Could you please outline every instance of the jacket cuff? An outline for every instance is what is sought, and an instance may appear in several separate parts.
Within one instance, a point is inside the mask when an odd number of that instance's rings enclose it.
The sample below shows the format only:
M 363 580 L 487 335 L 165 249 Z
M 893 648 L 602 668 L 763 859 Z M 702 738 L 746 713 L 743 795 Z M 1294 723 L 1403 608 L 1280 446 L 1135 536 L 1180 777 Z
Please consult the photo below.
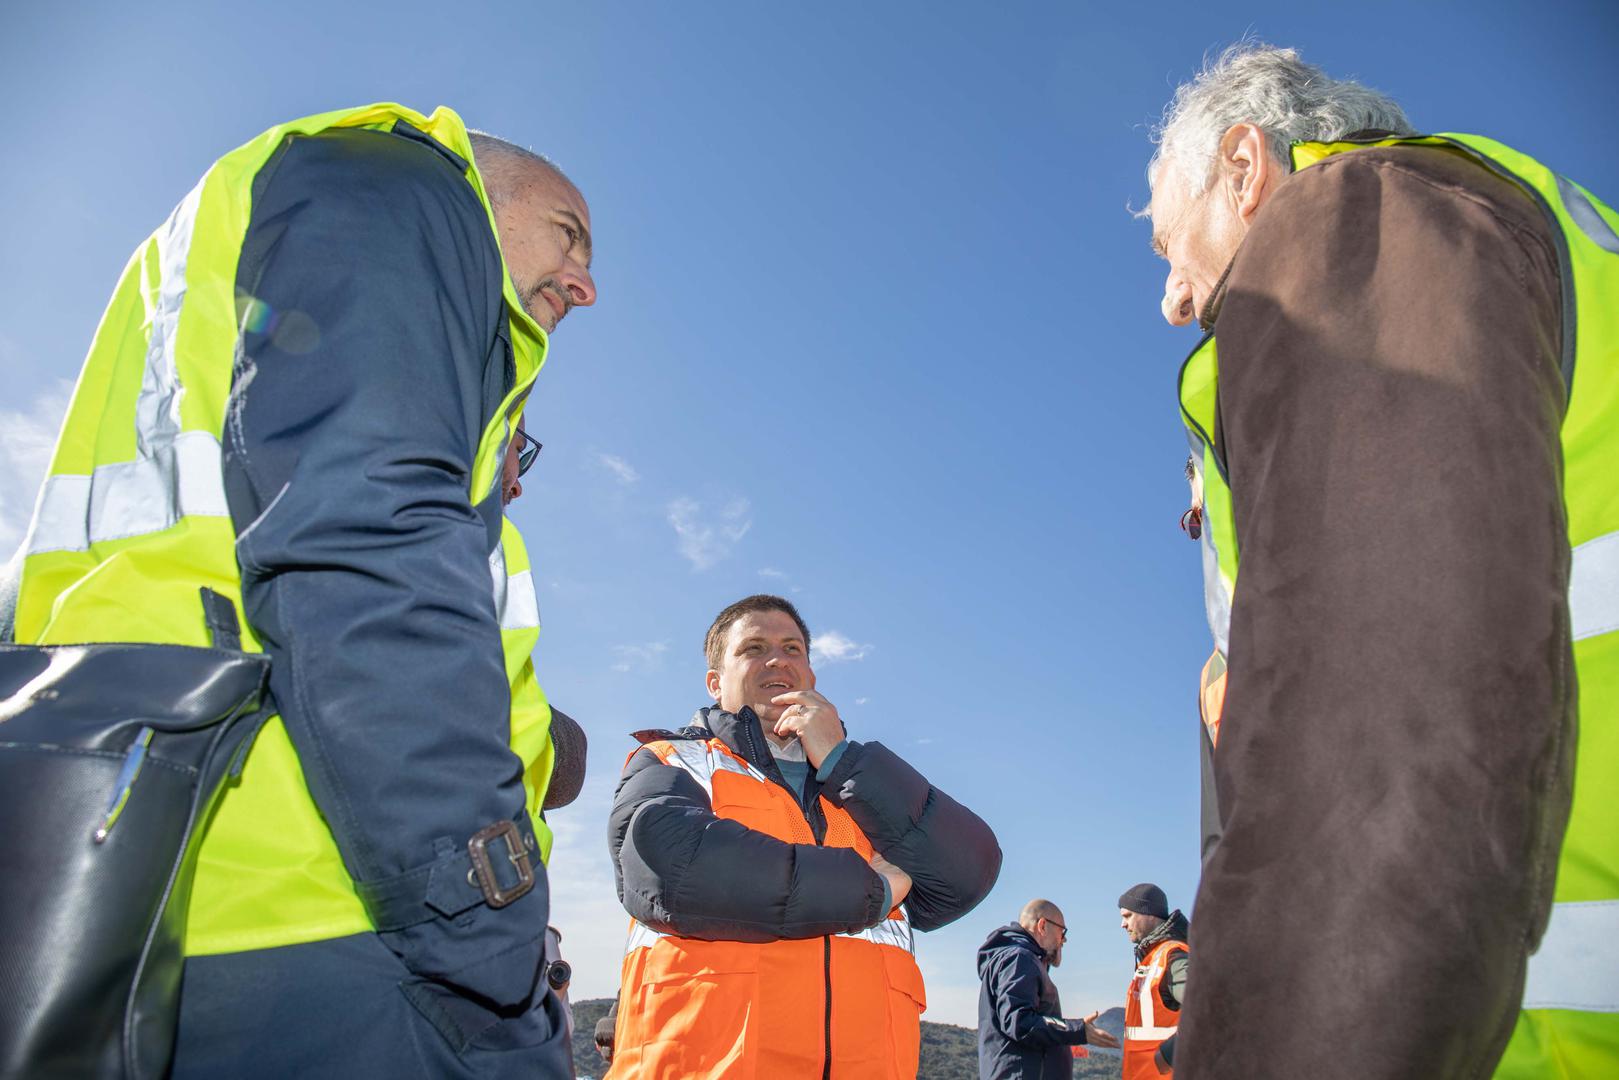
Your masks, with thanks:
M 816 780 L 822 784 L 826 784 L 835 769 L 838 762 L 843 756 L 849 745 L 849 740 L 844 739 L 826 755 L 816 772 Z
M 822 793 L 837 805 L 841 805 L 841 787 L 847 782 L 864 755 L 864 746 L 858 742 L 846 739 L 823 762 L 823 768 L 817 772 L 817 779 L 823 786 Z

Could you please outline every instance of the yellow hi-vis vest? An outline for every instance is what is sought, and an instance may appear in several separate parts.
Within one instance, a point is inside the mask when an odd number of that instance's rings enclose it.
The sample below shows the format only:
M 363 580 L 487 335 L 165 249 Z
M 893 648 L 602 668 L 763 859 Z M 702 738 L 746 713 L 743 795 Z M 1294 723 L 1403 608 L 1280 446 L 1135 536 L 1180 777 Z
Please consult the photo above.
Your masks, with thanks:
M 1558 867 L 1553 910 L 1543 941 L 1530 960 L 1519 1021 L 1495 1075 L 1502 1078 L 1619 1076 L 1619 835 L 1612 803 L 1619 788 L 1619 216 L 1577 185 L 1517 151 L 1480 136 L 1446 134 L 1363 142 L 1299 143 L 1291 148 L 1295 171 L 1332 155 L 1373 146 L 1435 146 L 1459 152 L 1519 185 L 1543 208 L 1559 246 L 1564 310 L 1563 374 L 1572 387 L 1560 432 L 1564 467 L 1564 499 L 1572 554 L 1569 595 L 1580 717 L 1573 805 Z M 1223 450 L 1214 441 L 1218 367 L 1214 336 L 1209 334 L 1196 347 L 1181 369 L 1179 391 L 1182 415 L 1203 480 L 1205 601 L 1219 661 L 1205 669 L 1205 691 L 1211 687 L 1211 674 L 1223 677 L 1238 556 Z M 1203 719 L 1217 731 L 1218 715 Z
M 345 127 L 388 130 L 398 121 L 409 123 L 472 163 L 472 150 L 461 118 L 445 107 L 426 116 L 391 103 L 305 117 L 273 128 L 216 161 L 168 219 L 135 253 L 120 278 L 82 369 L 22 548 L 24 557 L 16 611 L 16 641 L 35 644 L 117 641 L 209 645 L 209 636 L 195 598 L 201 585 L 241 602 L 234 533 L 222 481 L 221 438 L 242 318 L 234 286 L 240 251 L 250 219 L 252 183 L 286 137 Z M 295 751 L 278 716 L 260 731 L 240 780 L 226 792 L 202 842 L 186 928 L 188 955 L 271 947 L 324 939 L 372 929 L 334 841 L 305 784 Z M 547 334 L 522 310 L 508 272 L 503 283 L 516 369 L 514 384 L 482 432 L 467 493 L 473 505 L 492 495 L 516 418 L 547 353 Z M 529 671 L 524 689 L 525 784 L 543 755 L 550 716 Z M 482 179 L 474 165 L 465 173 L 499 238 Z M 492 588 L 498 596 L 511 590 L 505 567 L 492 561 Z M 244 617 L 243 649 L 263 651 Z M 507 639 L 509 675 L 514 645 Z

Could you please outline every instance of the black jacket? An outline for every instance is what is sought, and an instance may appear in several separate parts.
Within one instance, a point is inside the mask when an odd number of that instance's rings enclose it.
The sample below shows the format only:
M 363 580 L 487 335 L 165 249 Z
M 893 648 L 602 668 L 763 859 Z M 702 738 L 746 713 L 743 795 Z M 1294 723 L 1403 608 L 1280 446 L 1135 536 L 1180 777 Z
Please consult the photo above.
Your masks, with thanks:
M 1028 1078 L 1043 1080 L 1065 1080 L 1073 1075 L 1070 1046 L 1086 1042 L 1085 1024 L 1080 1020 L 1063 1020 L 1058 992 L 1048 973 L 1048 959 L 1043 949 L 1021 925 L 1013 924 L 995 929 L 980 947 L 976 958 L 980 983 L 978 1044 L 979 1073 L 982 1080 L 1010 1080 Z
M 988 894 L 998 875 L 1002 855 L 992 831 L 981 819 L 935 787 L 882 744 L 850 742 L 824 784 L 809 774 L 801 804 L 818 844 L 790 844 L 717 816 L 704 789 L 687 774 L 641 749 L 627 762 L 610 817 L 608 837 L 621 901 L 632 916 L 655 930 L 698 939 L 762 942 L 823 936 L 868 928 L 883 919 L 884 880 L 853 850 L 820 847 L 826 826 L 817 795 L 846 810 L 879 853 L 912 876 L 913 888 L 903 905 L 913 926 L 921 931 L 939 928 L 967 913 Z M 734 715 L 712 706 L 700 710 L 686 730 L 636 733 L 641 740 L 718 738 L 778 784 L 790 789 L 773 760 L 757 717 L 747 707 Z

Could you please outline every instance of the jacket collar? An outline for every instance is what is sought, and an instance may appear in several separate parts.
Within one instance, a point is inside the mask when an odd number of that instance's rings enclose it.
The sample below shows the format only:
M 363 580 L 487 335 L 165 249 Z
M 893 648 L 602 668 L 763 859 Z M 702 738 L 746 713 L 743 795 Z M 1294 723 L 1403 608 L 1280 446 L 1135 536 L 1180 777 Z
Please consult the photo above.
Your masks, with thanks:
M 1189 922 L 1179 909 L 1174 909 L 1166 920 L 1134 946 L 1138 962 L 1144 959 L 1157 945 L 1170 940 L 1185 942 L 1188 938 Z
M 780 780 L 780 773 L 771 754 L 760 721 L 751 708 L 744 706 L 738 713 L 732 714 L 716 706 L 707 706 L 697 710 L 692 719 L 691 727 L 705 729 L 729 748 L 768 776 Z

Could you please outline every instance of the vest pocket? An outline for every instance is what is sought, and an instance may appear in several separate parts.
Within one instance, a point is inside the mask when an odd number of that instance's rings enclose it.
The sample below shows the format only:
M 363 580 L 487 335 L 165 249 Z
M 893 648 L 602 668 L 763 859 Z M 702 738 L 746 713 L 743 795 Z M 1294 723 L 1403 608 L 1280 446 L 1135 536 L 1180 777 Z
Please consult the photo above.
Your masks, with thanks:
M 920 1017 L 926 1008 L 925 988 L 922 976 L 913 958 L 909 954 L 890 946 L 876 946 L 882 953 L 888 988 L 887 1001 L 890 1017 L 890 1028 L 894 1042 L 894 1059 L 898 1076 L 910 1078 L 916 1075 L 919 1065 L 920 1033 Z
M 752 1076 L 759 1049 L 748 1042 L 770 1038 L 770 1033 L 757 1030 L 759 945 L 720 941 L 689 941 L 664 937 L 644 952 L 639 978 L 627 965 L 626 981 L 634 984 L 620 1012 L 615 1072 L 621 1059 L 629 1076 Z

